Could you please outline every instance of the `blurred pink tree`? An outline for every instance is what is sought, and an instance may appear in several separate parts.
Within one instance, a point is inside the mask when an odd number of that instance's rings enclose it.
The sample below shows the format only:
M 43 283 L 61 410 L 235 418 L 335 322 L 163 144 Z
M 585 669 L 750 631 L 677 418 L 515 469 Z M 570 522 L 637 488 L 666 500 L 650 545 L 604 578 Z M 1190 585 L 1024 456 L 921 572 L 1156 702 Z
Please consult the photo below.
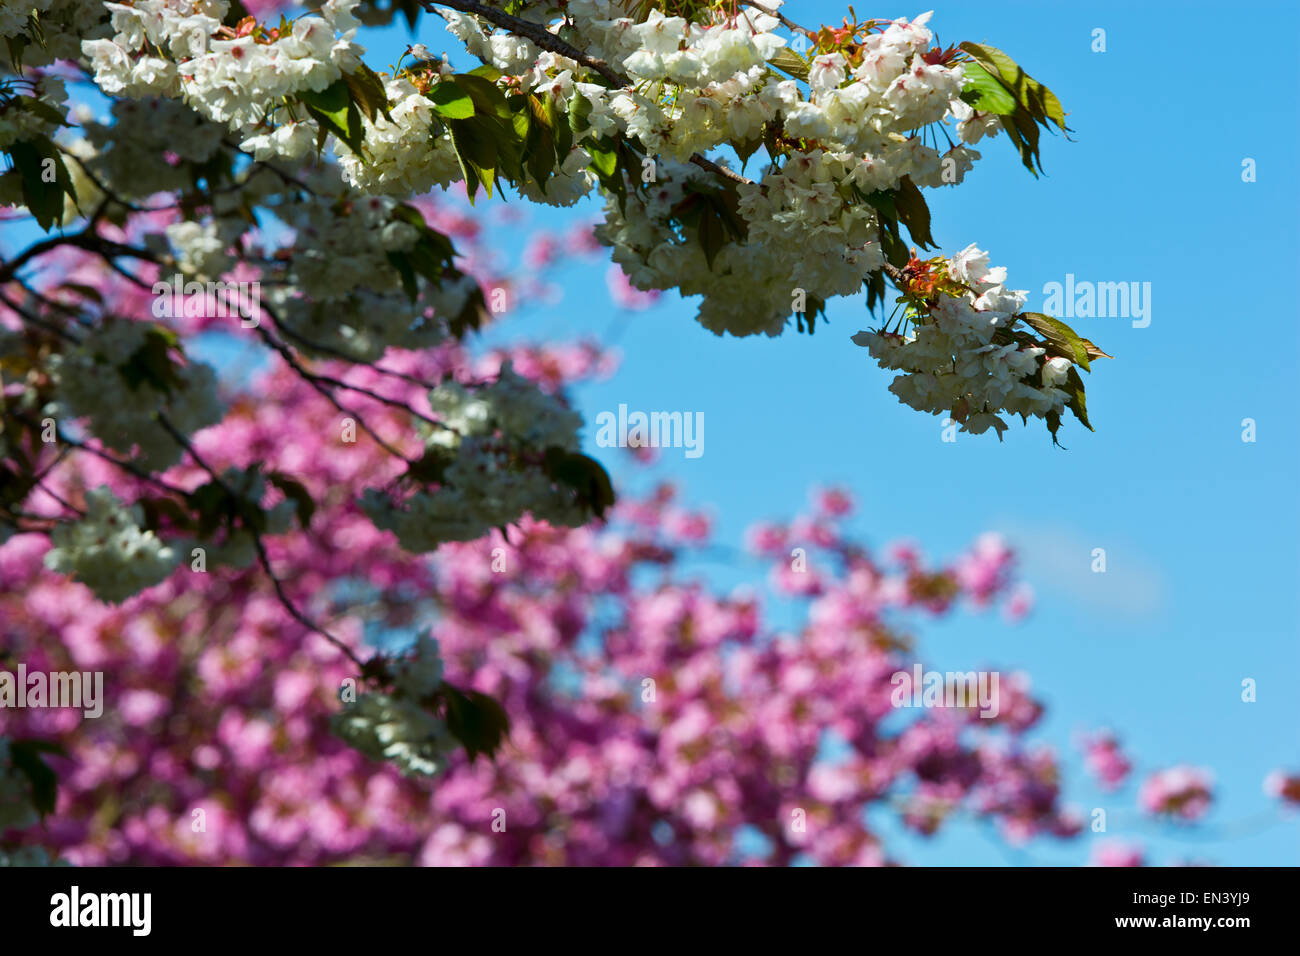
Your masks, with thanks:
M 917 622 L 1001 603 L 1013 619 L 1029 609 L 1004 543 L 990 535 L 947 564 L 931 565 L 911 546 L 874 555 L 846 529 L 851 497 L 830 489 L 790 523 L 755 527 L 747 559 L 765 569 L 748 592 L 723 593 L 692 569 L 695 554 L 715 552 L 707 514 L 686 508 L 666 484 L 615 500 L 605 468 L 582 452 L 565 385 L 611 371 L 615 358 L 595 342 L 472 351 L 472 333 L 524 300 L 555 302 L 554 267 L 611 246 L 610 296 L 620 309 L 645 309 L 667 290 L 702 296 L 701 324 L 736 336 L 812 330 L 828 299 L 862 290 L 883 309 L 889 281 L 901 294 L 895 316 L 853 340 L 898 376 L 891 388 L 906 403 L 977 433 L 1007 428 L 998 413 L 1042 418 L 1054 439 L 1066 410 L 1088 426 L 1081 370 L 1105 353 L 1053 318 L 1022 310 L 1026 299 L 976 245 L 923 260 L 903 240 L 934 247 L 923 189 L 954 186 L 981 155 L 969 147 L 1003 130 L 1032 172 L 1041 128 L 1066 129 L 1062 105 L 1000 50 L 971 42 L 942 49 L 922 18 L 805 29 L 769 4 L 679 4 L 683 17 L 634 3 L 636 18 L 610 20 L 606 3 L 440 6 L 450 30 L 483 65 L 464 73 L 417 43 L 383 74 L 365 64 L 355 30 L 403 14 L 413 26 L 429 3 L 332 1 L 287 21 L 275 3 L 42 3 L 0 17 L 11 63 L 0 68 L 0 223 L 47 234 L 0 264 L 0 664 L 105 673 L 103 717 L 58 708 L 0 708 L 0 860 L 32 861 L 37 848 L 86 864 L 414 862 L 430 864 L 891 863 L 878 815 L 930 836 L 956 814 L 993 823 L 1007 842 L 1081 833 L 1083 819 L 1063 807 L 1058 759 L 1027 736 L 1044 711 L 1021 674 L 1001 682 L 995 717 L 952 704 L 899 713 L 895 678 L 918 662 Z M 509 185 L 530 201 L 569 206 L 590 193 L 606 199 L 601 228 L 534 236 L 515 269 L 483 237 L 483 219 L 431 189 L 472 197 Z M 1150 815 L 1199 820 L 1213 799 L 1208 774 L 1178 766 L 1148 779 L 1140 799 Z M 199 356 L 210 332 L 247 344 L 261 360 L 226 359 L 222 384 Z M 1088 759 L 1109 786 L 1132 766 L 1108 737 Z M 747 157 L 764 148 L 769 168 L 752 180 L 709 153 L 723 147 Z M 1268 792 L 1296 803 L 1296 778 L 1276 774 Z M 260 291 L 234 313 L 217 307 L 255 283 Z M 793 627 L 772 612 L 778 600 L 800 609 Z M 1142 852 L 1120 847 L 1103 861 L 1142 862 Z M 185 307 L 160 310 L 175 280 Z M 784 48 L 794 36 L 814 43 L 807 56 Z

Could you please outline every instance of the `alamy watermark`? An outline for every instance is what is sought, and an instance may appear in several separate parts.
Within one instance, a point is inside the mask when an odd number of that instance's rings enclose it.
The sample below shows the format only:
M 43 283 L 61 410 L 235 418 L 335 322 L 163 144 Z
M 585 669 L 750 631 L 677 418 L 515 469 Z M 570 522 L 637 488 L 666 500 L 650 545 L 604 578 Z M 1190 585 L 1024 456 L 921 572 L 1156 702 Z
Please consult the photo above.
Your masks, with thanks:
M 152 894 L 147 892 L 117 893 L 82 893 L 78 885 L 73 885 L 68 893 L 57 893 L 51 896 L 50 925 L 54 927 L 129 927 L 135 937 L 150 936 Z
M 1084 280 L 1076 281 L 1074 274 L 1068 272 L 1064 282 L 1047 282 L 1043 288 L 1044 303 L 1042 311 L 1056 318 L 1131 318 L 1133 328 L 1146 328 L 1151 322 L 1151 282 L 1095 282 Z
M 599 413 L 595 420 L 597 427 L 596 443 L 601 448 L 620 447 L 685 448 L 685 458 L 694 459 L 703 455 L 704 412 L 628 412 L 627 404 L 619 404 L 617 413 L 606 411 Z
M 25 664 L 19 664 L 17 674 L 0 669 L 0 708 L 80 708 L 86 718 L 99 718 L 103 712 L 103 672 L 28 672 Z
M 992 719 L 999 714 L 999 672 L 949 672 L 925 671 L 918 662 L 911 671 L 897 671 L 891 677 L 892 690 L 890 695 L 891 705 L 896 708 L 922 707 L 979 708 L 981 718 Z

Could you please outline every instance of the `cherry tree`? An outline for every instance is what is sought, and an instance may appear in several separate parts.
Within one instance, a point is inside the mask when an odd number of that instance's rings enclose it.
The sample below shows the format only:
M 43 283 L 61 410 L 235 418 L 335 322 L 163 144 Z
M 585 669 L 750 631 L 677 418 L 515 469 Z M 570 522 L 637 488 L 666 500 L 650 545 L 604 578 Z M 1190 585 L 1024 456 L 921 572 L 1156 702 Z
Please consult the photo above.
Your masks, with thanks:
M 79 862 L 328 861 L 360 856 L 442 862 L 720 862 L 733 859 L 742 827 L 764 835 L 776 861 L 881 862 L 891 858 L 862 816 L 871 803 L 896 804 L 908 826 L 931 833 L 956 811 L 992 819 L 1012 838 L 1077 832 L 1079 821 L 1061 810 L 1055 758 L 1021 742 L 1042 708 L 1016 683 L 993 724 L 951 708 L 890 729 L 887 684 L 909 642 L 894 614 L 938 614 L 1001 597 L 1011 556 L 992 539 L 947 567 L 873 557 L 836 525 L 848 505 L 834 494 L 794 526 L 823 553 L 812 573 L 791 576 L 765 537 L 776 583 L 810 602 L 802 632 L 781 636 L 765 625 L 758 596 L 718 595 L 681 572 L 682 554 L 707 536 L 705 519 L 679 510 L 668 488 L 618 502 L 606 467 L 585 453 L 564 384 L 609 366 L 595 342 L 482 351 L 475 337 L 543 277 L 502 274 L 456 193 L 481 212 L 506 191 L 540 205 L 604 204 L 595 229 L 529 249 L 539 271 L 561 254 L 610 250 L 617 302 L 639 308 L 668 290 L 699 299 L 698 322 L 720 336 L 813 332 L 830 299 L 864 292 L 875 324 L 852 338 L 888 371 L 899 401 L 978 434 L 1041 418 L 1054 442 L 1067 411 L 1089 428 L 1082 371 L 1105 353 L 1055 318 L 1023 310 L 1026 298 L 976 245 L 939 255 L 923 191 L 960 184 L 985 140 L 1004 136 L 1034 174 L 1042 129 L 1068 132 L 1060 101 L 1002 51 L 984 44 L 937 45 L 926 16 L 806 26 L 787 18 L 778 0 L 326 2 L 309 10 L 247 0 L 23 0 L 0 11 L 9 64 L 0 77 L 0 223 L 24 244 L 0 263 L 0 560 L 9 653 L 30 662 L 112 671 L 112 716 L 90 728 L 64 713 L 33 712 L 5 731 L 0 787 L 26 795 L 0 828 L 53 812 L 34 839 Z M 361 36 L 400 13 L 418 33 L 434 14 L 463 47 L 453 59 L 415 43 L 393 64 L 368 63 Z M 235 386 L 200 357 L 202 336 L 215 332 L 261 351 L 268 368 Z M 817 757 L 830 733 L 854 754 L 834 768 Z M 375 651 L 388 633 L 420 634 L 410 648 Z
M 84 585 L 49 571 L 43 536 L 21 533 L 0 549 L 11 654 L 37 670 L 98 669 L 112 674 L 104 717 L 89 721 L 73 709 L 6 712 L 7 736 L 54 743 L 38 758 L 62 778 L 41 827 L 28 800 L 22 845 L 47 848 L 76 863 L 320 863 L 356 859 L 433 863 L 723 863 L 739 858 L 745 827 L 768 843 L 771 862 L 882 863 L 895 859 L 867 822 L 866 810 L 877 803 L 918 832 L 932 835 L 953 813 L 985 817 L 1013 839 L 1078 833 L 1082 820 L 1062 807 L 1056 757 L 1024 739 L 1043 712 L 1021 675 L 1004 684 L 992 721 L 970 708 L 937 708 L 898 723 L 892 678 L 916 652 L 906 622 L 1004 603 L 1014 615 L 1026 610 L 1012 586 L 1012 555 L 992 536 L 945 565 L 931 565 L 909 546 L 875 557 L 845 530 L 853 502 L 841 491 L 821 492 L 809 514 L 752 529 L 747 553 L 759 582 L 753 590 L 719 594 L 685 570 L 691 556 L 713 549 L 708 516 L 682 505 L 673 487 L 656 484 L 616 505 L 608 528 L 567 529 L 527 517 L 506 533 L 442 546 L 429 561 L 416 561 L 348 501 L 391 462 L 379 442 L 339 445 L 335 408 L 285 362 L 248 388 L 271 401 L 236 401 L 224 421 L 195 438 L 197 457 L 237 471 L 257 461 L 274 474 L 291 464 L 317 508 L 307 529 L 267 540 L 273 565 L 296 569 L 286 594 L 335 628 L 346 652 L 287 611 L 275 584 L 254 564 L 218 573 L 175 575 L 118 605 L 94 601 Z M 487 378 L 509 364 L 547 387 L 609 367 L 599 348 L 580 345 L 494 352 L 472 361 L 460 345 L 408 357 L 396 368 L 411 377 L 453 372 Z M 121 501 L 147 495 L 150 483 L 100 456 L 79 454 L 43 479 L 41 502 L 51 512 L 101 486 Z M 796 631 L 777 631 L 766 621 L 764 593 L 806 603 L 805 623 Z M 432 621 L 406 653 L 362 662 L 353 652 Z M 378 434 L 400 431 L 403 415 L 375 397 L 365 410 Z M 203 466 L 183 463 L 168 474 L 178 485 L 203 481 Z M 796 573 L 787 558 L 792 541 L 806 543 L 811 566 Z M 383 660 L 383 688 L 361 692 L 360 680 Z M 821 760 L 828 736 L 841 740 L 851 757 Z M 367 370 L 362 387 L 385 387 L 383 375 Z

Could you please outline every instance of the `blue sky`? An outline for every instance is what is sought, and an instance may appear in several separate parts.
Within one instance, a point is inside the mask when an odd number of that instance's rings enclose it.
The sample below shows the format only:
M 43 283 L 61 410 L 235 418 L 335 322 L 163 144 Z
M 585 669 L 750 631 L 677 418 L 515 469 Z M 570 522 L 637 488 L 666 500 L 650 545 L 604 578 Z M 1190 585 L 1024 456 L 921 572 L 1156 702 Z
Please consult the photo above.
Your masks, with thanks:
M 1037 611 L 1021 626 L 966 614 L 921 630 L 924 658 L 937 669 L 1024 668 L 1049 708 L 1038 734 L 1067 758 L 1067 791 L 1081 810 L 1108 809 L 1108 837 L 1143 842 L 1153 863 L 1196 859 L 1223 864 L 1294 865 L 1300 857 L 1300 825 L 1271 808 L 1261 782 L 1272 768 L 1300 766 L 1296 729 L 1298 510 L 1294 490 L 1297 427 L 1290 407 L 1297 363 L 1295 311 L 1287 293 L 1298 249 L 1293 66 L 1282 57 L 1204 57 L 1224 10 L 1208 4 L 935 3 L 934 27 L 945 45 L 967 39 L 999 46 L 1059 94 L 1074 140 L 1043 136 L 1044 177 L 1030 177 L 1004 137 L 983 145 L 984 159 L 959 189 L 928 193 L 940 246 L 948 254 L 976 241 L 1041 310 L 1047 281 L 1151 282 L 1151 323 L 1143 329 L 1122 318 L 1077 319 L 1074 326 L 1117 358 L 1096 363 L 1088 381 L 1092 434 L 1070 419 L 1055 449 L 1043 428 L 1014 425 L 1001 445 L 991 435 L 941 442 L 941 422 L 900 405 L 887 390 L 889 380 L 848 337 L 869 323 L 862 301 L 836 300 L 815 335 L 743 340 L 717 338 L 693 322 L 694 304 L 674 299 L 622 323 L 623 365 L 613 380 L 581 387 L 574 394 L 588 420 L 625 402 L 631 409 L 704 411 L 707 451 L 696 461 L 668 451 L 657 470 L 682 482 L 690 502 L 713 505 L 721 540 L 735 544 L 750 521 L 795 513 L 820 481 L 843 482 L 862 503 L 856 526 L 872 544 L 915 537 L 932 556 L 952 555 L 984 530 L 1003 530 L 1021 550 L 1023 576 L 1038 592 Z M 1107 797 L 1086 780 L 1072 742 L 1075 732 L 1107 726 L 1118 730 L 1141 771 L 1182 762 L 1213 768 L 1218 800 L 1204 827 L 1160 827 L 1139 819 L 1133 786 Z M 1094 836 L 1007 852 L 975 826 L 958 825 L 934 840 L 902 835 L 884 816 L 875 817 L 902 859 L 921 864 L 1082 863 Z M 526 309 L 490 337 L 606 335 L 616 319 L 601 289 L 603 267 L 559 273 L 567 297 L 559 309 Z M 1235 8 L 1232 19 L 1272 37 L 1296 36 L 1300 7 L 1278 2 Z M 838 23 L 846 7 L 821 0 L 798 0 L 785 11 L 803 23 Z M 858 5 L 859 15 L 915 16 L 931 6 Z M 753 570 L 702 566 L 720 585 L 743 581 Z M 1090 571 L 1093 548 L 1107 549 L 1107 573 Z M 1257 442 L 1242 442 L 1242 419 L 1257 421 Z M 543 212 L 533 221 L 550 226 L 576 214 Z M 1245 677 L 1257 682 L 1257 702 L 1240 700 Z M 1255 159 L 1257 182 L 1242 182 L 1243 159 Z M 1096 28 L 1106 30 L 1106 52 L 1091 51 Z
M 1246 29 L 1265 43 L 1298 35 L 1300 7 L 1290 2 L 1238 4 L 1230 14 L 1210 3 L 922 2 L 917 7 L 856 3 L 860 16 L 915 16 L 934 5 L 932 25 L 945 45 L 971 39 L 1000 47 L 1056 92 L 1067 111 L 1073 140 L 1044 135 L 1042 179 L 1030 177 L 1004 137 L 980 145 L 985 157 L 958 189 L 927 192 L 941 249 L 948 254 L 976 241 L 1041 310 L 1044 283 L 1077 280 L 1150 282 L 1152 310 L 1148 328 L 1117 318 L 1075 319 L 1074 327 L 1117 358 L 1095 362 L 1088 384 L 1092 434 L 1069 418 L 1055 449 L 1044 428 L 1013 425 L 1000 445 L 992 434 L 941 442 L 941 421 L 900 405 L 887 388 L 890 379 L 848 337 L 871 322 L 862 300 L 836 300 L 813 337 L 790 332 L 776 340 L 718 338 L 694 323 L 695 304 L 672 298 L 648 312 L 619 317 L 604 289 L 604 265 L 567 269 L 547 278 L 566 287 L 562 305 L 525 309 L 487 334 L 488 342 L 603 336 L 617 326 L 625 360 L 613 380 L 581 386 L 572 393 L 587 420 L 624 402 L 632 409 L 704 412 L 706 453 L 695 461 L 668 450 L 656 472 L 682 483 L 689 503 L 713 506 L 720 541 L 736 545 L 751 521 L 791 516 L 819 483 L 843 483 L 860 501 L 855 526 L 870 544 L 913 538 L 933 557 L 952 556 L 985 530 L 1004 531 L 1022 553 L 1022 574 L 1039 596 L 1032 618 L 1014 627 L 995 615 L 964 615 L 920 630 L 923 659 L 938 670 L 1025 669 L 1049 709 L 1036 737 L 1057 747 L 1067 768 L 1066 790 L 1080 810 L 1108 809 L 1109 837 L 1144 842 L 1154 863 L 1193 859 L 1240 865 L 1294 865 L 1300 857 L 1300 823 L 1273 808 L 1260 786 L 1273 768 L 1300 769 L 1296 579 L 1300 509 L 1295 496 L 1297 426 L 1292 403 L 1298 353 L 1292 287 L 1299 250 L 1294 58 L 1219 49 L 1214 33 Z M 1072 740 L 1076 731 L 1114 727 L 1143 771 L 1182 762 L 1210 767 L 1216 776 L 1217 807 L 1202 828 L 1164 828 L 1138 820 L 1133 787 L 1104 796 L 1085 779 Z M 1082 863 L 1095 836 L 1008 852 L 981 830 L 961 824 L 928 841 L 903 833 L 884 816 L 873 817 L 899 857 L 917 864 Z M 374 66 L 394 61 L 410 37 L 404 26 L 362 34 Z M 848 6 L 825 0 L 796 0 L 785 11 L 803 24 L 838 23 Z M 597 211 L 589 204 L 569 211 L 531 210 L 533 225 L 558 228 Z M 754 569 L 700 565 L 721 587 L 742 582 Z M 417 37 L 434 49 L 456 49 L 432 19 L 423 20 Z M 1107 550 L 1107 573 L 1091 573 L 1092 549 Z M 1258 701 L 1241 702 L 1241 681 L 1256 680 Z M 1257 442 L 1241 441 L 1243 418 L 1257 422 Z M 1245 158 L 1256 160 L 1257 182 L 1241 181 Z M 593 447 L 589 449 L 619 471 L 618 453 Z M 1106 52 L 1091 51 L 1097 28 L 1106 30 Z

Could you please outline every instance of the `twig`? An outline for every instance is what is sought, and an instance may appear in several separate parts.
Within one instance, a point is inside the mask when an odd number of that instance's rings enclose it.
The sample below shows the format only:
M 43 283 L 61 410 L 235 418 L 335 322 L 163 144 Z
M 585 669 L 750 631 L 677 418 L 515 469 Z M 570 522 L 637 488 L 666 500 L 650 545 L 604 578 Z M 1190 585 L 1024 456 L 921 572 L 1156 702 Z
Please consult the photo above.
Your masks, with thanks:
M 268 344 L 281 355 L 294 371 L 310 383 L 317 382 L 357 393 L 381 404 L 398 409 L 432 426 L 457 434 L 457 429 L 420 412 L 405 402 L 385 396 L 367 388 L 349 383 L 337 378 L 306 369 L 287 346 L 259 327 L 257 332 Z M 365 362 L 358 362 L 363 366 L 398 377 L 421 387 L 431 389 L 435 387 L 412 377 Z M 395 456 L 408 461 L 400 452 L 390 448 L 362 422 L 358 415 L 358 422 L 378 442 Z M 282 332 L 292 334 L 268 306 L 263 305 L 262 310 L 268 313 Z M 345 408 L 330 396 L 331 401 L 340 412 L 351 415 L 357 414 Z
M 91 454 L 144 482 L 151 484 L 168 492 L 186 498 L 190 492 L 154 475 L 127 460 L 120 459 L 110 453 L 68 436 L 56 426 L 56 438 L 60 444 Z M 23 415 L 13 414 L 16 419 L 23 422 L 30 428 L 37 429 L 37 425 Z
M 279 341 L 260 324 L 257 328 L 257 333 L 271 348 L 277 352 L 293 371 L 334 406 L 341 413 L 355 419 L 365 433 L 369 435 L 381 448 L 410 465 L 413 461 L 382 438 L 366 421 L 359 413 L 344 406 L 325 385 L 348 387 L 338 380 L 315 374 L 304 367 L 285 344 Z M 393 403 L 409 412 L 409 408 L 398 402 Z
M 57 494 L 45 485 L 43 479 L 36 479 L 35 486 L 42 491 L 61 506 L 79 516 L 84 517 L 87 512 L 73 505 Z
M 437 385 L 408 374 L 357 359 L 342 351 L 312 340 L 305 337 L 292 328 L 279 324 L 280 331 L 286 336 L 309 348 L 350 364 L 361 365 L 425 389 L 434 389 Z M 262 309 L 269 312 L 264 303 Z
M 436 6 L 444 6 L 469 14 L 480 16 L 514 35 L 524 37 L 542 48 L 574 60 L 595 71 L 616 86 L 630 86 L 628 79 L 617 72 L 605 61 L 589 55 L 548 31 L 543 25 L 512 16 L 498 9 L 487 6 L 475 0 L 421 0 L 426 11 L 437 13 Z
M 27 323 L 37 326 L 74 344 L 80 344 L 80 340 L 64 329 L 51 323 L 37 315 L 16 304 L 0 291 L 0 302 L 15 313 Z
M 24 265 L 36 258 L 62 246 L 71 246 L 99 254 L 106 259 L 125 256 L 155 263 L 158 258 L 148 251 L 103 238 L 93 231 L 94 223 L 90 223 L 84 231 L 53 237 L 34 243 L 8 263 L 0 267 L 0 284 L 10 281 Z
M 261 564 L 272 583 L 280 603 L 298 623 L 323 637 L 343 653 L 360 668 L 364 668 L 364 663 L 345 643 L 308 617 L 295 605 L 286 592 L 282 581 L 274 572 L 261 535 L 246 512 L 247 504 L 201 456 L 189 441 L 170 421 L 164 414 L 158 414 L 157 421 L 187 453 L 194 462 L 210 476 L 214 483 L 240 507 L 243 514 L 245 528 L 252 538 Z
M 766 15 L 776 17 L 787 29 L 804 35 L 810 39 L 816 40 L 817 34 L 790 19 L 778 10 L 771 9 L 755 0 L 741 0 L 742 5 L 752 8 Z

